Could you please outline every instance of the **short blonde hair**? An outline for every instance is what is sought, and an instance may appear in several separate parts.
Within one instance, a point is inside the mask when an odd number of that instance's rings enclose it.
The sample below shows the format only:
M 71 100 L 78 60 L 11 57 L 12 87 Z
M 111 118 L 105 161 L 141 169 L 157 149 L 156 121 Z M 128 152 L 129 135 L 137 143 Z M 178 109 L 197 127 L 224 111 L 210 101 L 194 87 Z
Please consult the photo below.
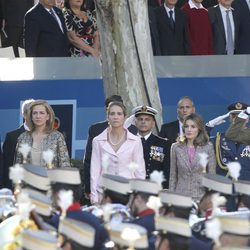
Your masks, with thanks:
M 32 113 L 35 106 L 40 105 L 44 106 L 49 117 L 48 122 L 47 120 L 46 125 L 45 132 L 49 133 L 49 132 L 53 131 L 54 127 L 55 116 L 54 112 L 52 108 L 48 103 L 47 101 L 43 100 L 34 100 L 30 105 L 27 122 L 29 128 L 32 133 L 35 129 L 35 125 L 32 120 Z

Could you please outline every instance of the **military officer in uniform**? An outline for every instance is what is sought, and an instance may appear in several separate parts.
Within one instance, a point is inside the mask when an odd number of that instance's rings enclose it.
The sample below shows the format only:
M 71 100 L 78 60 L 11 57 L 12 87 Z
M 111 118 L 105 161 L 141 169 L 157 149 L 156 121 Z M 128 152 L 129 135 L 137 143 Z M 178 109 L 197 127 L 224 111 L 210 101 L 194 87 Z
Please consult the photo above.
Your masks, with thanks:
M 214 142 L 216 156 L 217 166 L 216 173 L 223 175 L 228 175 L 228 169 L 227 164 L 231 162 L 238 162 L 241 166 L 241 170 L 239 178 L 241 180 L 250 180 L 250 145 L 235 142 L 226 138 L 225 133 L 217 133 L 216 137 L 212 138 L 213 144 Z M 246 109 L 247 105 L 241 102 L 237 102 L 232 104 L 228 106 L 228 111 L 230 111 L 230 120 L 232 121 L 241 111 Z
M 170 151 L 171 145 L 170 141 L 164 139 L 160 137 L 153 134 L 152 131 L 155 126 L 155 116 L 158 112 L 154 108 L 147 106 L 139 106 L 133 109 L 133 113 L 135 116 L 135 124 L 138 130 L 138 134 L 141 138 L 143 146 L 145 165 L 146 163 L 146 178 L 149 178 L 149 175 L 155 170 L 159 171 L 163 171 L 165 179 L 165 182 L 163 182 L 163 188 L 168 188 L 170 167 Z
M 247 127 L 247 123 L 249 122 L 250 109 L 250 105 L 244 112 L 242 111 L 236 118 L 226 132 L 226 136 L 227 138 L 237 142 L 239 143 L 250 144 L 250 127 Z

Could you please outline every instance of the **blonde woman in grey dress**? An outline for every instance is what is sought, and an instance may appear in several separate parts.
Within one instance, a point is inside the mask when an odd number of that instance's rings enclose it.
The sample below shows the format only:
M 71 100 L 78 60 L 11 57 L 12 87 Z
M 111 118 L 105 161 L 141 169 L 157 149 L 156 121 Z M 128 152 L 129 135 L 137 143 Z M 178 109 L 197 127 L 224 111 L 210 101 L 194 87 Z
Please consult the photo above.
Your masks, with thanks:
M 26 131 L 19 136 L 18 138 L 16 154 L 15 162 L 22 164 L 24 160 L 22 155 L 19 149 L 22 145 L 27 144 L 30 148 L 29 154 L 25 160 L 28 164 L 40 165 L 48 168 L 47 164 L 43 158 L 43 152 L 49 150 L 53 151 L 53 158 L 51 167 L 55 168 L 60 167 L 70 167 L 70 161 L 69 156 L 64 136 L 60 132 L 54 129 L 54 123 L 55 117 L 54 112 L 50 105 L 44 100 L 37 100 L 31 103 L 27 121 L 30 131 Z

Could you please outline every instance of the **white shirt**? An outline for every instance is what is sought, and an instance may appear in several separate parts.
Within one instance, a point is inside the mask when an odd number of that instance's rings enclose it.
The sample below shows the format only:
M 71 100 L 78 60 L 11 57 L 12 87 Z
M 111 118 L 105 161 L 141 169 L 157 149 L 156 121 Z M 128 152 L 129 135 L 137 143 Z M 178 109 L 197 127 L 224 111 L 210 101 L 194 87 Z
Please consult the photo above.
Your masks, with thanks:
M 227 13 L 226 12 L 228 9 L 224 7 L 220 4 L 219 5 L 219 6 L 222 16 L 225 32 L 226 40 L 227 42 L 227 26 L 226 17 Z M 233 37 L 233 41 L 234 41 L 235 35 L 235 29 L 233 17 L 232 12 L 232 8 L 230 8 L 229 16 L 232 32 Z
M 250 0 L 246 0 L 247 4 L 250 10 Z
M 179 119 L 179 137 L 182 138 L 183 136 L 183 124 Z
M 169 11 L 172 10 L 173 12 L 172 17 L 175 22 L 175 8 L 170 9 L 170 7 L 169 9 L 165 3 L 164 2 L 164 6 L 168 16 L 170 19 L 170 15 Z
M 146 140 L 149 138 L 152 133 L 153 132 L 149 132 L 147 135 L 143 136 L 138 133 L 137 134 L 140 138 L 144 138 Z
M 198 9 L 204 8 L 202 4 L 200 2 L 200 6 L 198 7 L 196 6 L 192 0 L 188 0 L 190 1 L 188 3 L 191 9 L 193 8 Z

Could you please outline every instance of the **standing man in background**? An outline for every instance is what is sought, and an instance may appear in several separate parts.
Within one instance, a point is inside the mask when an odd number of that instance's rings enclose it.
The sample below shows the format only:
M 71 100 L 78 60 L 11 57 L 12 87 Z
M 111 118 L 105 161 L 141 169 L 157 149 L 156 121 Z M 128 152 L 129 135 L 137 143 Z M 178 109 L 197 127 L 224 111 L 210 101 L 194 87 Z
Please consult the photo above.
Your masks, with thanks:
M 237 54 L 238 50 L 238 38 L 240 23 L 238 12 L 231 7 L 233 0 L 218 0 L 219 4 L 215 6 L 208 9 L 209 18 L 212 26 L 213 36 L 213 46 L 214 54 L 229 54 L 227 55 Z
M 177 120 L 172 122 L 163 124 L 160 131 L 159 135 L 160 137 L 168 139 L 172 143 L 176 142 L 177 137 L 180 136 L 182 137 L 183 133 L 182 127 L 183 123 L 183 120 L 189 115 L 193 113 L 195 113 L 195 107 L 191 97 L 187 96 L 183 96 L 178 102 L 177 107 Z
M 34 5 L 34 0 L 1 0 L 3 5 L 3 11 L 2 9 L 3 14 L 2 29 L 4 29 L 6 32 L 10 46 L 12 46 L 14 51 L 15 57 L 19 57 L 18 47 L 24 48 L 23 47 L 23 37 L 24 17 L 25 13 Z
M 29 129 L 26 123 L 28 116 L 30 104 L 34 101 L 33 99 L 29 99 L 24 101 L 21 109 L 24 122 L 19 128 L 14 130 L 7 133 L 3 145 L 3 186 L 7 188 L 12 188 L 12 184 L 10 179 L 9 178 L 9 168 L 13 165 L 16 148 L 17 140 L 20 135 L 24 132 Z
M 25 27 L 24 31 L 25 51 L 27 57 L 65 57 L 69 56 L 69 41 L 67 36 L 67 32 L 64 19 L 62 12 L 59 8 L 55 7 L 55 0 L 39 0 L 39 3 L 27 12 L 25 16 Z
M 158 31 L 160 50 L 160 55 L 185 55 L 190 54 L 190 49 L 187 30 L 187 22 L 186 15 L 180 9 L 175 7 L 177 0 L 165 0 L 164 5 L 160 7 L 155 9 L 155 13 L 157 24 L 156 26 Z
M 234 0 L 232 4 L 232 6 L 235 10 L 239 12 L 240 22 L 239 38 L 238 45 L 238 53 L 241 54 L 250 54 L 250 28 L 249 30 L 250 24 L 250 2 L 247 0 Z
M 209 18 L 207 9 L 203 7 L 202 2 L 204 1 L 202 0 L 190 0 L 186 3 L 185 3 L 181 9 L 183 11 L 187 14 L 187 18 L 188 32 L 191 50 L 191 54 L 194 55 L 212 55 L 213 53 L 213 41 L 212 30 Z

